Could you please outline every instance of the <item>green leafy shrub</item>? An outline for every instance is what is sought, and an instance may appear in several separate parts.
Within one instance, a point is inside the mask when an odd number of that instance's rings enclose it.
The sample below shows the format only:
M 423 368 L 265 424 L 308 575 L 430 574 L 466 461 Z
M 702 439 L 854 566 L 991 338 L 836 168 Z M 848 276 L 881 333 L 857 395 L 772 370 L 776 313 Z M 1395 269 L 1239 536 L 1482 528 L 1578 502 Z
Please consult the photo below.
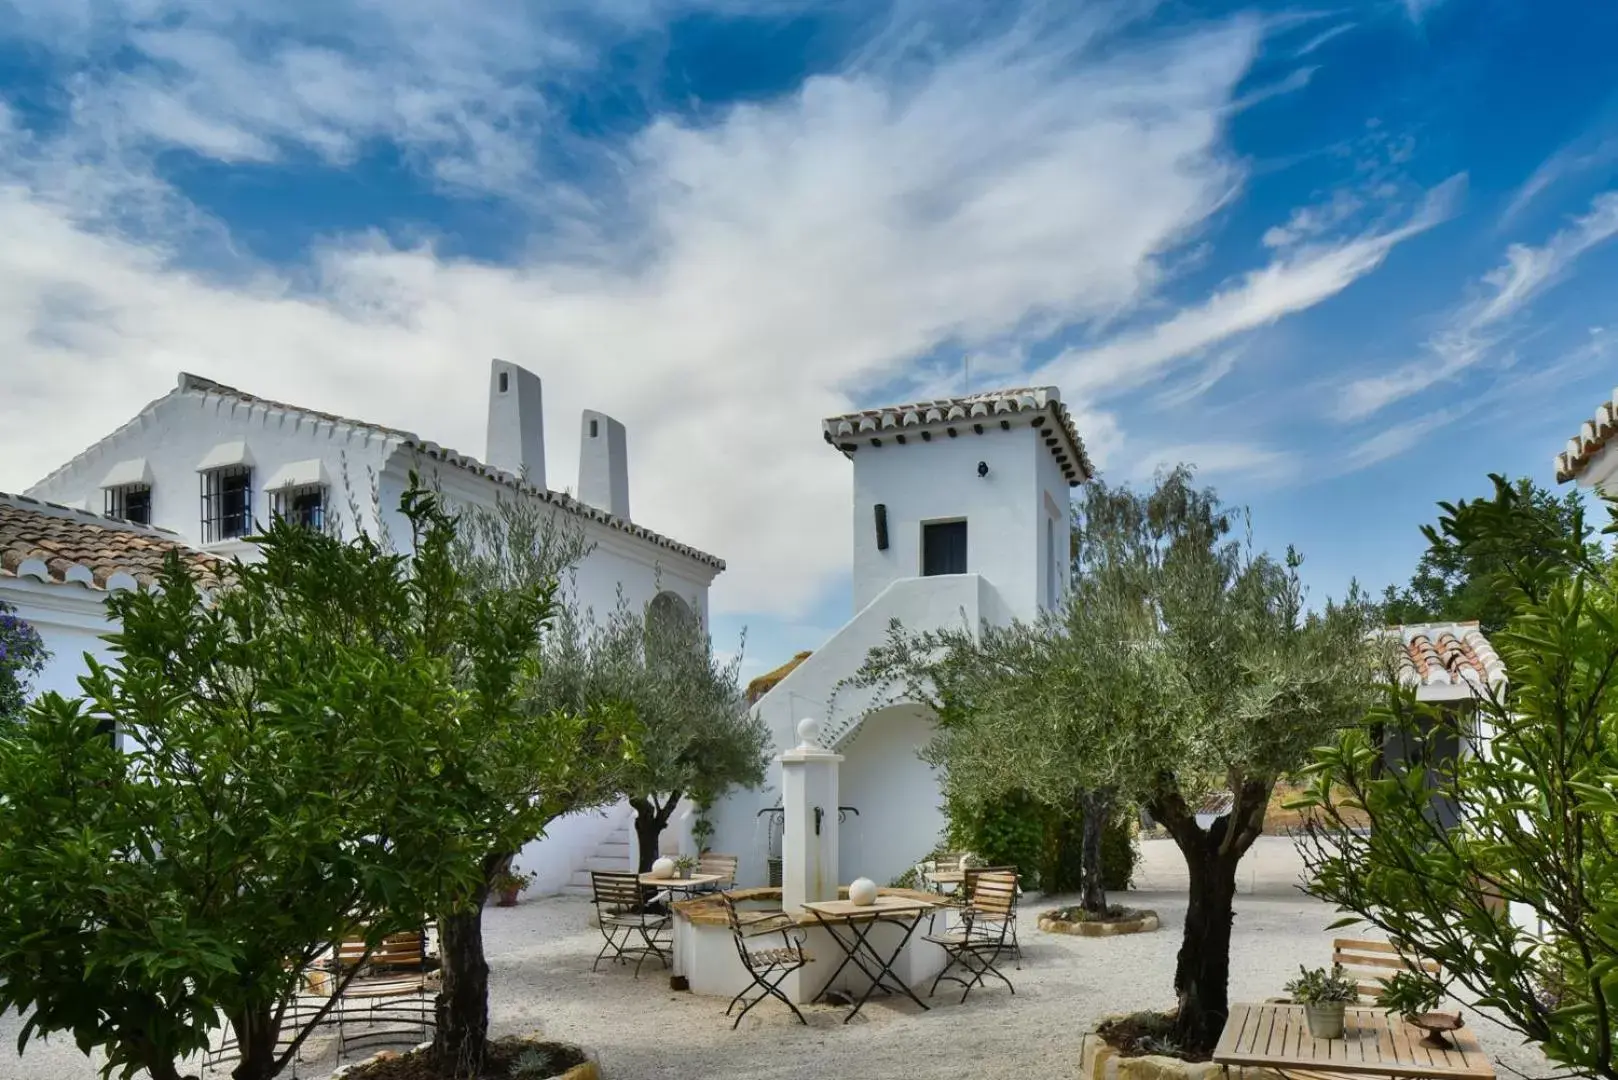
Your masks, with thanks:
M 1039 870 L 1040 888 L 1048 893 L 1072 893 L 1082 888 L 1082 852 L 1084 815 L 1081 808 L 1065 813 L 1054 810 L 1045 810 L 1045 842 Z M 1135 806 L 1127 805 L 1115 809 L 1103 830 L 1101 858 L 1105 888 L 1110 891 L 1128 890 L 1140 857 L 1137 824 L 1138 816 Z
M 949 818 L 949 836 L 952 845 L 980 857 L 985 865 L 1016 866 L 1023 873 L 1024 887 L 1039 887 L 1037 876 L 1045 846 L 1046 816 L 1044 809 L 1025 794 L 1018 792 L 999 799 L 978 803 L 956 798 L 949 799 L 946 807 Z

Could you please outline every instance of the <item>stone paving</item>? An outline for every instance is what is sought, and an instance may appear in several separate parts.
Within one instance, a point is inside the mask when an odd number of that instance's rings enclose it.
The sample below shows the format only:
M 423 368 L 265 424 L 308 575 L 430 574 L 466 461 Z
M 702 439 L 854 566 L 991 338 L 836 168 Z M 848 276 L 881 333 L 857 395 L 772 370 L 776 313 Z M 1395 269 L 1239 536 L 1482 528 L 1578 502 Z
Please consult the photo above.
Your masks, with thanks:
M 609 1080 L 744 1078 L 795 1080 L 844 1077 L 850 1080 L 1076 1076 L 1084 1033 L 1104 1014 L 1171 1004 L 1171 981 L 1184 907 L 1184 866 L 1169 841 L 1147 841 L 1137 889 L 1114 899 L 1129 906 L 1156 909 L 1164 925 L 1155 933 L 1095 939 L 1044 934 L 1033 928 L 1036 911 L 1062 902 L 1032 900 L 1025 909 L 1022 936 L 1027 956 L 1022 972 L 1011 971 L 1016 996 L 999 987 L 974 992 L 965 1004 L 942 991 L 929 1012 L 878 997 L 847 1027 L 840 1008 L 809 1007 L 807 1028 L 795 1023 L 785 1009 L 760 1004 L 734 1033 L 722 1015 L 725 1002 L 669 991 L 667 979 L 646 970 L 637 981 L 624 969 L 589 970 L 600 939 L 587 922 L 590 907 L 579 899 L 553 898 L 486 912 L 485 928 L 491 965 L 493 1023 L 497 1032 L 538 1032 L 594 1048 Z M 1242 864 L 1233 941 L 1232 1000 L 1259 1000 L 1277 994 L 1301 962 L 1319 966 L 1329 960 L 1332 911 L 1293 888 L 1301 866 L 1289 839 L 1265 836 Z M 93 1080 L 97 1068 L 64 1038 L 32 1045 L 21 1060 L 13 1056 L 18 1020 L 0 1017 L 0 1079 Z M 1504 1075 L 1550 1076 L 1548 1064 L 1511 1034 L 1467 1013 Z M 298 1076 L 325 1078 L 330 1060 L 302 1063 Z

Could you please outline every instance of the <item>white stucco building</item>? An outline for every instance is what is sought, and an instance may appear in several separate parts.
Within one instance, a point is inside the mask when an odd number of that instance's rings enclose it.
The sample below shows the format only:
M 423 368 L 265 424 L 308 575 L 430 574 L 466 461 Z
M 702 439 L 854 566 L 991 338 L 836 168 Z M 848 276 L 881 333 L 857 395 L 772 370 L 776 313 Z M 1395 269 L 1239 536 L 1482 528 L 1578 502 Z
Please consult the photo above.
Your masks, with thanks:
M 871 712 L 873 697 L 838 686 L 855 672 L 895 619 L 911 630 L 1031 619 L 1062 600 L 1068 585 L 1070 488 L 1089 479 L 1093 471 L 1082 442 L 1056 387 L 1005 390 L 833 417 L 823 422 L 824 439 L 853 463 L 853 616 L 829 641 L 794 666 L 754 706 L 769 725 L 777 752 L 795 745 L 796 722 L 808 716 L 822 720 L 827 744 L 846 756 L 841 768 L 841 802 L 860 811 L 843 824 L 839 849 L 841 882 L 864 876 L 886 883 L 935 847 L 945 823 L 938 777 L 917 755 L 932 736 L 932 716 L 920 706 L 899 704 Z M 713 848 L 741 855 L 740 880 L 763 884 L 768 874 L 769 810 L 779 797 L 779 766 L 773 766 L 763 790 L 734 793 L 715 809 Z
M 498 500 L 530 499 L 550 506 L 581 531 L 590 551 L 562 584 L 582 606 L 606 615 L 621 593 L 632 606 L 675 598 L 707 620 L 709 585 L 724 568 L 722 560 L 635 523 L 631 516 L 625 426 L 603 413 L 586 410 L 579 420 L 580 459 L 576 495 L 563 494 L 548 487 L 541 379 L 513 363 L 495 360 L 489 374 L 486 460 L 476 459 L 397 428 L 267 399 L 192 374 L 181 374 L 174 389 L 146 405 L 133 418 L 27 490 L 32 498 L 170 531 L 174 539 L 213 555 L 252 559 L 256 549 L 244 539 L 275 514 L 316 525 L 383 533 L 400 548 L 409 544 L 409 527 L 397 509 L 413 470 L 454 505 L 494 506 Z M 533 891 L 550 892 L 587 881 L 584 870 L 629 867 L 633 841 L 623 828 L 631 813 L 625 805 L 603 814 L 579 815 L 557 822 L 546 841 L 524 853 L 518 865 L 536 874 Z
M 1579 487 L 1595 489 L 1606 495 L 1618 495 L 1618 389 L 1615 389 L 1611 398 L 1598 406 L 1593 415 L 1568 442 L 1563 452 L 1557 455 L 1554 464 L 1556 482 L 1561 483 L 1575 481 Z

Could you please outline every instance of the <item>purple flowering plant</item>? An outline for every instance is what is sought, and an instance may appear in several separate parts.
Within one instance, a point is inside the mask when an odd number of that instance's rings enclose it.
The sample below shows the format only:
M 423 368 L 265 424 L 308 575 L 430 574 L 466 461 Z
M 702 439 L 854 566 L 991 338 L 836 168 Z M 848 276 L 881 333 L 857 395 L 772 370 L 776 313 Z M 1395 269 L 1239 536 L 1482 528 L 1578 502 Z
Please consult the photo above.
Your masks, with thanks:
M 47 654 L 40 636 L 33 626 L 16 614 L 15 609 L 0 600 L 0 718 L 11 718 L 20 714 L 32 678 L 42 670 Z

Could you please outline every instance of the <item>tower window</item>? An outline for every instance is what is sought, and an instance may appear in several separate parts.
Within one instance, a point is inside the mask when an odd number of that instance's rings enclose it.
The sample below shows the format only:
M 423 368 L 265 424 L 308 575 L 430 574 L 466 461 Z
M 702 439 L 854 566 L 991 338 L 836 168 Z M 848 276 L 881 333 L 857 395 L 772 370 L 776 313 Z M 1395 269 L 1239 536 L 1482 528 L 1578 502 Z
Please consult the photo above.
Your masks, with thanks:
M 589 426 L 589 431 L 591 439 L 598 437 L 598 421 L 595 419 L 591 419 Z
M 205 471 L 201 475 L 202 542 L 206 544 L 241 537 L 250 533 L 252 526 L 252 471 L 250 467 L 239 465 Z
M 151 487 L 143 483 L 104 488 L 104 516 L 148 526 L 151 522 Z
M 501 371 L 498 375 L 498 390 L 501 394 L 508 392 L 509 378 L 509 373 Z
M 922 576 L 935 576 L 967 573 L 967 522 L 963 520 L 945 522 L 923 523 L 922 528 Z
M 290 523 L 317 530 L 324 529 L 324 513 L 327 491 L 325 485 L 311 484 L 280 489 L 272 494 L 272 513 Z

